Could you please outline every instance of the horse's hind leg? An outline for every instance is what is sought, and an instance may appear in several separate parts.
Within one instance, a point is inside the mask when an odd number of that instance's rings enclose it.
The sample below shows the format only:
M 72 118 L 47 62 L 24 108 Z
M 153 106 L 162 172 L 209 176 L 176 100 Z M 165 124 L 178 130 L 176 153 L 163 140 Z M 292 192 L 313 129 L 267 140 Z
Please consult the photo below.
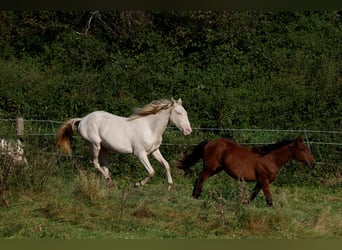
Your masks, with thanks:
M 201 176 L 196 180 L 193 191 L 192 196 L 193 198 L 197 199 L 200 195 L 202 191 L 202 187 L 204 182 L 209 176 L 203 176 L 201 173 Z
M 108 169 L 109 161 L 109 150 L 102 146 L 99 153 L 99 162 L 101 167 L 104 171 L 107 174 L 104 176 L 108 176 L 106 178 L 108 182 L 110 190 L 114 188 L 114 185 L 112 181 L 111 176 Z
M 109 174 L 108 168 L 102 168 L 100 165 L 99 161 L 99 157 L 101 149 L 101 144 L 99 143 L 94 143 L 92 144 L 93 158 L 93 163 L 96 169 L 98 169 L 109 182 L 110 183 L 112 182 L 111 178 Z
M 203 184 L 209 177 L 221 171 L 223 169 L 219 167 L 218 168 L 214 168 L 214 170 L 206 165 L 205 164 L 199 177 L 196 181 L 193 190 L 192 197 L 197 199 L 200 195 L 202 190 Z

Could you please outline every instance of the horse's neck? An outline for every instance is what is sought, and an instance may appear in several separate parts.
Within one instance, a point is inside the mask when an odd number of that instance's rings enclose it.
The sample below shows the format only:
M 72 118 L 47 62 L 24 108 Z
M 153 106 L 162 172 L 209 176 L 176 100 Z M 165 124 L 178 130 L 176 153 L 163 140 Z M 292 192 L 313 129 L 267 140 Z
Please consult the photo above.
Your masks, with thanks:
M 282 147 L 273 151 L 269 154 L 268 155 L 272 157 L 273 160 L 279 169 L 284 165 L 293 157 L 294 151 L 289 149 L 288 146 L 289 145 L 286 145 Z
M 152 130 L 157 134 L 163 134 L 168 124 L 170 117 L 170 111 L 168 110 L 164 110 L 156 114 L 147 116 L 146 118 L 148 122 L 151 129 Z

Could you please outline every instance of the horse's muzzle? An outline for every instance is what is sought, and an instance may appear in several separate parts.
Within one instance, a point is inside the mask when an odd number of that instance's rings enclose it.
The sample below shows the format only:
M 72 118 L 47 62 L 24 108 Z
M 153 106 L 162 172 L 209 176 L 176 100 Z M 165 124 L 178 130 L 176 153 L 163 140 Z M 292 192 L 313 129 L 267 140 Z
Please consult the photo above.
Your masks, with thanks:
M 190 127 L 185 127 L 183 130 L 183 134 L 186 136 L 191 134 L 192 130 L 193 129 L 189 126 Z

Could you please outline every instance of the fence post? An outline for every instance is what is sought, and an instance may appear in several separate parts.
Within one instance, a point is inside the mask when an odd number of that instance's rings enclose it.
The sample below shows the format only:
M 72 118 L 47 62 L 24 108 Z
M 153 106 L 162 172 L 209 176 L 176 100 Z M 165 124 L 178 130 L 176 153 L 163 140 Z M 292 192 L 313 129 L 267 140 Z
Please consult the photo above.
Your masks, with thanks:
M 23 117 L 17 117 L 16 122 L 16 131 L 17 135 L 21 140 L 24 134 L 24 121 Z

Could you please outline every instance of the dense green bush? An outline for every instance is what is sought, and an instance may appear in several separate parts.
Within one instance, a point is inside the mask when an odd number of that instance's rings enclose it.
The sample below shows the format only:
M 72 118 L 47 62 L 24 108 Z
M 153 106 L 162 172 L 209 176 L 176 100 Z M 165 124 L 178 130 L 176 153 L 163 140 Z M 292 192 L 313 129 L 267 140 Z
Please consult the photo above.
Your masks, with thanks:
M 342 26 L 340 12 L 331 11 L 309 12 L 167 12 L 118 11 L 96 12 L 11 12 L 1 11 L 0 17 L 0 118 L 14 118 L 19 115 L 27 119 L 45 119 L 63 121 L 72 117 L 81 117 L 94 110 L 104 110 L 127 117 L 134 107 L 143 105 L 154 99 L 181 97 L 193 127 L 337 130 L 341 128 L 342 103 L 340 99 L 342 92 L 341 72 L 342 64 Z M 225 133 L 195 134 L 188 139 L 193 145 L 206 137 L 233 136 L 240 142 L 256 141 L 270 135 Z M 315 148 L 315 153 L 321 160 L 326 156 L 340 163 L 339 148 Z M 170 141 L 179 141 L 178 135 L 172 132 L 164 138 Z M 174 159 L 173 149 L 166 149 L 167 159 Z M 320 134 L 310 135 L 310 140 L 320 141 Z M 132 165 L 126 157 L 127 165 Z M 270 138 L 275 141 L 283 138 Z
M 341 46 L 339 40 L 341 36 L 341 18 L 337 12 L 107 12 L 95 14 L 89 26 L 85 26 L 93 12 L 2 12 L 0 16 L 3 23 L 0 27 L 1 91 L 1 108 L 6 116 L 13 117 L 20 114 L 27 118 L 56 119 L 83 115 L 95 109 L 104 109 L 124 115 L 129 114 L 134 105 L 142 105 L 152 100 L 171 96 L 182 97 L 194 123 L 199 126 L 222 127 L 279 127 L 283 128 L 306 127 L 320 129 L 324 118 L 324 127 L 333 130 L 341 125 L 338 115 L 342 112 L 339 98 L 341 91 Z M 87 33 L 82 33 L 82 28 L 87 27 Z

